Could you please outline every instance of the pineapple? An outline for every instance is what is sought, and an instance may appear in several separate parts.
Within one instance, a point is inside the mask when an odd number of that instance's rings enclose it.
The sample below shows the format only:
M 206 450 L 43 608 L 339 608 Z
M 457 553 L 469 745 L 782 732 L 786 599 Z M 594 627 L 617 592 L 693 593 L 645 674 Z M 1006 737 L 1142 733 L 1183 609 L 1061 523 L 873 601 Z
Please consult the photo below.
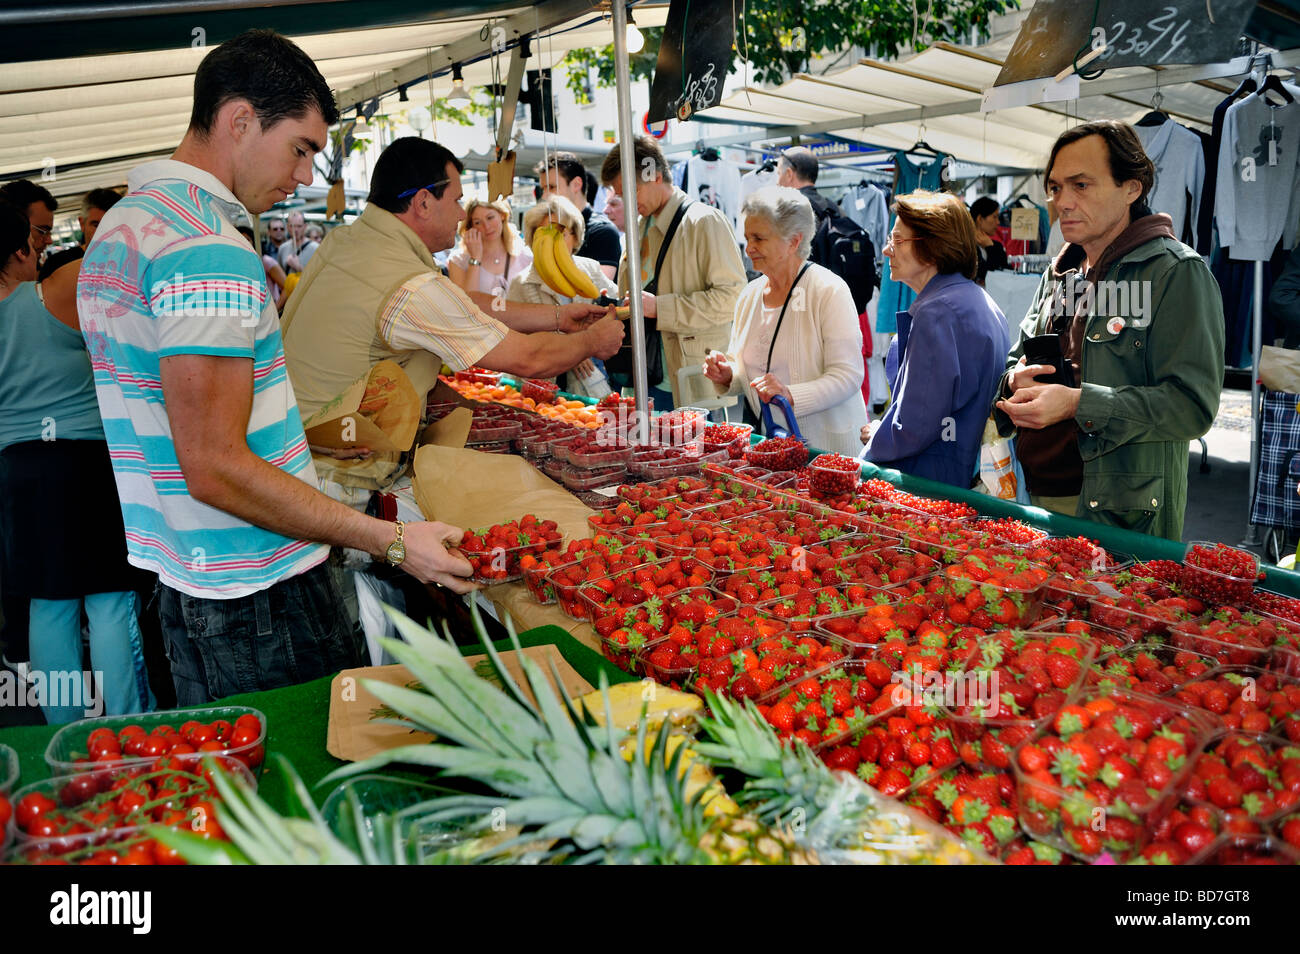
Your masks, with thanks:
M 634 732 L 644 710 L 648 728 L 655 730 L 666 719 L 675 726 L 682 727 L 689 725 L 704 708 L 699 696 L 660 686 L 652 680 L 646 679 L 638 682 L 619 683 L 604 690 L 596 690 L 576 700 L 579 713 L 590 716 L 598 725 L 604 725 L 607 698 L 615 727 Z
M 617 728 L 606 684 L 602 678 L 603 726 L 586 725 L 569 701 L 558 696 L 533 660 L 522 659 L 523 670 L 537 702 L 535 707 L 511 680 L 484 634 L 476 606 L 472 608 L 474 624 L 504 684 L 500 690 L 476 678 L 452 642 L 431 634 L 399 614 L 389 612 L 405 642 L 389 641 L 383 645 L 424 686 L 425 692 L 376 683 L 366 687 L 413 725 L 438 736 L 439 742 L 398 748 L 335 772 L 331 778 L 354 776 L 396 763 L 427 766 L 484 785 L 499 794 L 450 795 L 423 804 L 424 816 L 432 821 L 477 817 L 470 830 L 486 832 L 495 824 L 520 825 L 527 833 L 484 851 L 479 860 L 499 860 L 527 841 L 556 839 L 546 858 L 588 863 L 784 863 L 810 860 L 789 838 L 751 819 L 735 819 L 721 812 L 706 814 L 704 805 L 710 785 L 690 787 L 685 745 L 670 745 L 671 725 L 665 722 L 652 737 L 645 717 L 639 717 L 629 760 L 621 748 L 628 734 Z

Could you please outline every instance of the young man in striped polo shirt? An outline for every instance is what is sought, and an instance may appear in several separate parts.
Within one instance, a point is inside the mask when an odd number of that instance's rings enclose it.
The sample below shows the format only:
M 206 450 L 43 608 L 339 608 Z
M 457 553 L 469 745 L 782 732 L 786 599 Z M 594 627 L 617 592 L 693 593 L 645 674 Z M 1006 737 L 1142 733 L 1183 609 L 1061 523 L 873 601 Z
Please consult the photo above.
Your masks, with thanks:
M 470 566 L 445 546 L 459 542 L 461 530 L 434 521 L 396 525 L 366 516 L 321 495 L 286 368 L 276 308 L 269 296 L 260 258 L 236 227 L 312 181 L 312 156 L 321 149 L 337 113 L 329 88 L 311 60 L 293 43 L 269 31 L 250 31 L 212 50 L 197 69 L 191 126 L 173 156 L 132 170 L 129 194 L 105 216 L 85 256 L 78 289 L 78 305 L 123 510 L 130 562 L 159 574 L 162 625 L 180 705 L 303 681 L 359 663 L 359 644 L 328 561 L 330 545 L 355 547 L 400 565 L 418 579 L 465 592 Z

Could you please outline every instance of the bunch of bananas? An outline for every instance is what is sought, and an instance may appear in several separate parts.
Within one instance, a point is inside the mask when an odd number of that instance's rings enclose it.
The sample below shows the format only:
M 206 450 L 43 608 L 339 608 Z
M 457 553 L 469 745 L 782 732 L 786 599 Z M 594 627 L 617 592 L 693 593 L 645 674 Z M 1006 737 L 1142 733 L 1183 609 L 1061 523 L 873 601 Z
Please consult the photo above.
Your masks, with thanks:
M 545 284 L 558 294 L 570 298 L 580 297 L 595 301 L 601 294 L 590 278 L 576 265 L 560 228 L 554 225 L 536 228 L 532 242 L 533 264 Z

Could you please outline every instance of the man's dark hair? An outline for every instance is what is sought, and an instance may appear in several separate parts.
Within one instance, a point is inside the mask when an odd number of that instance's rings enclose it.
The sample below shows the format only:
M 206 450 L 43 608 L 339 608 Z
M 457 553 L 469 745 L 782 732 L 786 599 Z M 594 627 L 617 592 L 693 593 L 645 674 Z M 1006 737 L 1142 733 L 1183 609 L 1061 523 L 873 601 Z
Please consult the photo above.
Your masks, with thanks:
M 106 188 L 96 188 L 87 193 L 83 198 L 81 205 L 83 216 L 88 215 L 91 209 L 96 209 L 102 212 L 108 212 L 122 197 L 119 193 L 114 190 Z
M 783 151 L 780 158 L 787 163 L 800 180 L 815 184 L 818 177 L 819 163 L 814 153 L 806 147 L 796 146 Z
M 44 187 L 25 179 L 7 181 L 0 189 L 0 197 L 17 207 L 25 214 L 30 206 L 37 202 L 42 203 L 52 213 L 57 211 L 58 203 L 52 194 Z
M 302 49 L 285 37 L 270 30 L 259 29 L 247 31 L 221 44 L 204 57 L 195 75 L 193 107 L 189 127 L 204 138 L 211 133 L 218 111 L 232 99 L 245 99 L 250 102 L 263 131 L 286 119 L 304 118 L 313 107 L 318 109 L 327 125 L 335 124 L 340 119 L 329 86 L 313 62 Z
M 670 180 L 671 174 L 667 161 L 657 141 L 648 135 L 635 135 L 634 140 L 634 157 L 638 172 L 646 167 L 646 159 L 651 160 L 654 170 L 666 181 Z M 603 160 L 601 168 L 601 182 L 608 187 L 621 177 L 621 164 L 620 145 L 615 145 Z
M 584 182 L 584 191 L 586 187 L 586 170 L 584 165 L 577 155 L 571 152 L 563 151 L 553 153 L 544 161 L 538 163 L 534 170 L 539 177 L 544 176 L 546 172 L 552 169 L 557 169 L 564 180 L 571 181 L 575 178 L 581 178 Z
M 1000 211 L 1000 207 L 997 201 L 990 196 L 981 196 L 972 203 L 970 207 L 970 213 L 973 219 L 978 219 L 983 218 L 990 214 L 996 214 Z
M 399 199 L 398 195 L 409 190 L 432 186 L 429 190 L 436 199 L 441 199 L 447 186 L 448 163 L 459 173 L 464 171 L 463 163 L 446 148 L 435 142 L 412 136 L 398 138 L 385 148 L 376 162 L 367 201 L 394 214 L 401 214 L 409 208 L 412 196 Z
M 1151 214 L 1147 199 L 1153 187 L 1155 175 L 1155 165 L 1147 155 L 1133 127 L 1125 123 L 1111 120 L 1102 120 L 1076 125 L 1060 135 L 1052 147 L 1044 172 L 1044 183 L 1051 174 L 1058 152 L 1064 147 L 1092 135 L 1100 136 L 1106 144 L 1111 174 L 1116 186 L 1135 179 L 1141 186 L 1141 193 L 1130 206 L 1130 216 L 1132 220 Z
M 4 269 L 13 253 L 23 249 L 30 249 L 30 226 L 26 211 L 29 203 L 18 206 L 0 197 L 0 270 Z

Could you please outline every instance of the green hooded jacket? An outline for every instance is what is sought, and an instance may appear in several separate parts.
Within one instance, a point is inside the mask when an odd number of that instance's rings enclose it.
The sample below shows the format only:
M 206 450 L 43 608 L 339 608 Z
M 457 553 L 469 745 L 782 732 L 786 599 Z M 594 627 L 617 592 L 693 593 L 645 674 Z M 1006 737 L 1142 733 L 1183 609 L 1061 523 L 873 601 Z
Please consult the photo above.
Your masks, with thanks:
M 1152 535 L 1181 540 L 1187 496 L 1188 442 L 1205 435 L 1217 415 L 1224 371 L 1225 328 L 1221 292 L 1203 259 L 1192 249 L 1171 238 L 1155 238 L 1127 252 L 1109 266 L 1094 301 L 1084 329 L 1080 359 L 1081 395 L 1075 417 L 1083 474 L 1077 517 Z M 1005 398 L 1008 377 L 1023 353 L 1026 338 L 1051 331 L 1055 265 L 1048 267 L 1010 355 L 998 395 Z M 994 416 L 1003 437 L 1015 433 L 1010 418 L 995 408 Z

